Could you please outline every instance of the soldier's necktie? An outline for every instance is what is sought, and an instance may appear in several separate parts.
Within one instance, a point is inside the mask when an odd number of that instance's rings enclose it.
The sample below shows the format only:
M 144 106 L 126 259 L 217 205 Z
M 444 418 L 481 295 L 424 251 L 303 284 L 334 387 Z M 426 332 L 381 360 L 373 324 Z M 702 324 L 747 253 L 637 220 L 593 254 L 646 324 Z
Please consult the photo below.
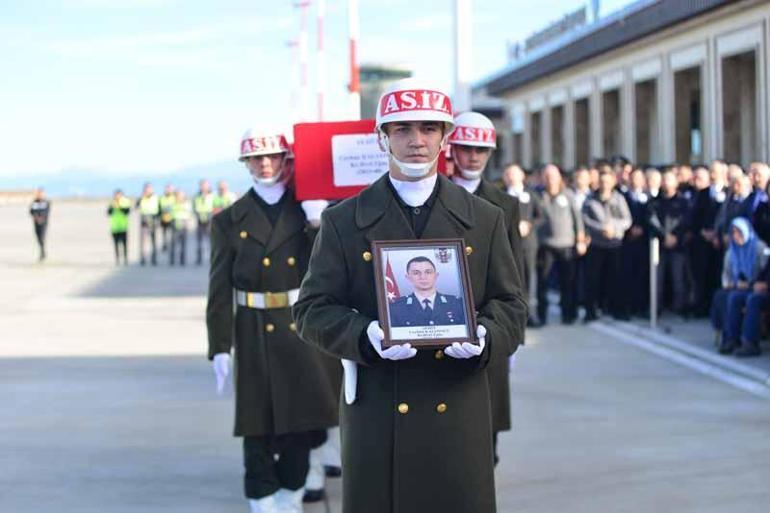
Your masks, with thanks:
M 424 312 L 427 314 L 432 314 L 432 312 L 431 303 L 429 299 L 425 299 L 423 300 L 424 308 Z

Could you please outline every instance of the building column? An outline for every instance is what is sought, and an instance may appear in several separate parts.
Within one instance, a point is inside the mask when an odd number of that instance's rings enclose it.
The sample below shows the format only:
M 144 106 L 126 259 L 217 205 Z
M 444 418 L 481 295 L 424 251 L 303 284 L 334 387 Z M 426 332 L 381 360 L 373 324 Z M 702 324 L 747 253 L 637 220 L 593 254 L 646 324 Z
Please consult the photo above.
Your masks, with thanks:
M 564 104 L 564 125 L 563 129 L 564 147 L 564 167 L 570 169 L 576 167 L 576 136 L 575 113 L 575 102 L 570 93 L 567 98 Z
M 595 79 L 593 80 L 591 93 L 589 97 L 589 129 L 590 149 L 589 162 L 598 157 L 604 157 L 603 152 L 603 121 L 602 94 Z
M 658 139 L 658 155 L 651 155 L 651 160 L 656 161 L 660 163 L 665 162 L 667 163 L 676 161 L 675 118 L 674 81 L 673 74 L 669 59 L 662 59 L 662 65 L 657 84 L 658 112 L 658 126 L 656 127 Z
M 552 117 L 551 114 L 551 108 L 547 101 L 546 101 L 541 111 L 541 143 L 542 163 L 549 163 L 553 162 L 551 130 Z
M 635 113 L 635 108 L 634 83 L 632 79 L 630 70 L 624 71 L 624 79 L 620 91 L 620 114 L 621 138 L 620 145 L 621 153 L 633 162 L 635 161 L 635 128 L 636 124 Z
M 528 107 L 523 109 L 523 120 L 524 130 L 522 140 L 522 155 L 518 157 L 524 165 L 530 169 L 533 165 L 533 161 L 531 138 L 532 137 L 531 116 L 529 108 Z

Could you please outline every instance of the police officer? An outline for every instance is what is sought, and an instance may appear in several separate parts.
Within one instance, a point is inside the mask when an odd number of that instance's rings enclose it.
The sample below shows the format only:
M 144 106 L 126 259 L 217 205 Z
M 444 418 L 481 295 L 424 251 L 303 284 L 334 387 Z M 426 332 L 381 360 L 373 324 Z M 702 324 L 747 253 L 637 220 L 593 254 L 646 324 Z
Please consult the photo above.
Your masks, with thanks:
M 176 197 L 173 185 L 169 183 L 165 187 L 163 196 L 161 196 L 159 200 L 160 216 L 160 221 L 162 244 L 162 251 L 167 251 L 169 246 L 169 240 L 173 234 L 173 211 Z
M 205 179 L 200 181 L 199 186 L 199 190 L 193 201 L 193 207 L 196 220 L 196 264 L 201 266 L 203 259 L 203 251 L 204 245 L 210 238 L 210 221 L 213 214 L 215 198 L 213 193 L 211 192 L 209 182 Z
M 129 215 L 131 207 L 131 202 L 128 198 L 124 196 L 122 190 L 119 189 L 114 192 L 113 198 L 108 208 L 107 213 L 109 217 L 111 234 L 112 234 L 114 249 L 115 253 L 116 265 L 120 264 L 121 247 L 122 247 L 123 263 L 127 266 L 127 236 L 129 220 Z
M 455 128 L 448 140 L 451 150 L 451 159 L 454 164 L 454 174 L 451 179 L 470 193 L 478 196 L 503 210 L 507 236 L 514 256 L 521 282 L 525 284 L 523 249 L 520 232 L 520 214 L 519 199 L 504 193 L 483 177 L 484 170 L 496 146 L 496 133 L 493 123 L 485 115 L 475 112 L 464 112 L 455 117 Z M 503 358 L 491 363 L 488 369 L 492 407 L 495 454 L 495 462 L 499 459 L 497 451 L 498 432 L 511 430 L 509 364 Z
M 345 367 L 345 403 L 342 408 L 343 513 L 413 513 L 431 511 L 446 513 L 490 513 L 495 511 L 491 414 L 485 366 L 499 358 L 507 360 L 521 339 L 526 316 L 526 303 L 507 236 L 503 211 L 437 175 L 436 160 L 453 126 L 451 103 L 445 93 L 413 78 L 395 82 L 381 95 L 376 114 L 376 127 L 381 147 L 389 155 L 389 172 L 356 196 L 326 210 L 294 313 L 302 339 L 342 359 Z M 453 344 L 443 350 L 416 350 L 409 343 L 382 349 L 384 335 L 379 322 L 371 248 L 372 241 L 463 238 L 478 321 L 477 343 Z
M 177 260 L 177 254 L 179 266 L 186 266 L 186 252 L 188 235 L 193 213 L 193 208 L 184 191 L 180 189 L 175 192 L 175 198 L 172 211 L 172 222 L 173 230 L 169 256 L 169 263 L 173 266 Z
M 213 210 L 212 212 L 214 215 L 233 204 L 236 199 L 236 195 L 230 190 L 226 181 L 222 180 L 218 182 L 218 189 L 213 201 Z
M 156 231 L 158 221 L 160 214 L 160 204 L 158 196 L 154 193 L 150 183 L 145 183 L 142 195 L 136 205 L 139 211 L 140 217 L 140 263 L 143 267 L 146 263 L 145 256 L 145 240 L 149 238 L 151 246 L 151 263 L 153 266 L 157 265 Z
M 250 130 L 242 137 L 240 157 L 254 179 L 254 187 L 232 205 L 215 216 L 212 223 L 212 248 L 207 313 L 209 348 L 208 356 L 213 362 L 220 392 L 229 373 L 231 348 L 238 368 L 235 386 L 236 397 L 235 436 L 242 437 L 245 470 L 244 487 L 252 512 L 300 512 L 302 508 L 303 485 L 307 475 L 310 448 L 321 443 L 327 428 L 338 424 L 338 389 L 331 384 L 326 369 L 328 357 L 298 339 L 290 308 L 297 299 L 299 286 L 308 264 L 314 231 L 309 228 L 309 220 L 318 220 L 325 202 L 298 202 L 287 182 L 289 178 L 284 167 L 288 146 L 284 135 L 273 132 Z
M 45 244 L 45 240 L 50 212 L 50 202 L 46 197 L 43 188 L 40 187 L 35 190 L 33 199 L 29 211 L 32 218 L 36 237 L 39 248 L 39 261 L 43 261 L 46 257 Z
M 413 292 L 407 296 L 400 296 L 390 307 L 391 326 L 395 327 L 418 326 L 430 326 L 461 325 L 465 323 L 464 307 L 461 298 L 441 293 L 436 290 L 436 282 L 439 276 L 434 263 L 427 257 L 419 256 L 411 259 L 406 266 L 406 280 L 412 284 Z

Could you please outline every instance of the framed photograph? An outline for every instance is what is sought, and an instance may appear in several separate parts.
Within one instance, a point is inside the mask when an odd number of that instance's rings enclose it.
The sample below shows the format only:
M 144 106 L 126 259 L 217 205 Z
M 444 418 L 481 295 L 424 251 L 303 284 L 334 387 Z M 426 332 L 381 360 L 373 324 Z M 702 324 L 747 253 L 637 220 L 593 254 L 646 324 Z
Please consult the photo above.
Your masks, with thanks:
M 417 348 L 441 348 L 456 342 L 479 343 L 475 338 L 476 322 L 464 243 L 463 239 L 433 239 L 435 240 L 373 241 L 372 246 L 374 259 L 376 287 L 380 322 L 385 334 L 382 347 L 408 343 Z

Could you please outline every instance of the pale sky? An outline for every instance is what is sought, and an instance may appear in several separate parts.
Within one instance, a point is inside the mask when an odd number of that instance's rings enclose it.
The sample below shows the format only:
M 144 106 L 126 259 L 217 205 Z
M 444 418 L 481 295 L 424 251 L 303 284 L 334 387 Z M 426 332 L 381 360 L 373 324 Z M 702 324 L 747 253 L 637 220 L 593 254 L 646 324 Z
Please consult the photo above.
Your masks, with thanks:
M 174 0 L 8 0 L 0 3 L 0 176 L 47 174 L 75 168 L 113 174 L 167 172 L 191 166 L 236 159 L 240 135 L 251 125 L 290 126 L 292 119 L 292 89 L 296 74 L 286 42 L 298 37 L 300 17 L 291 0 L 224 0 L 214 1 Z M 361 35 L 359 44 L 360 62 L 399 63 L 452 91 L 452 0 L 359 0 Z M 506 65 L 506 40 L 519 40 L 586 3 L 580 0 L 473 0 L 473 78 L 482 78 Z M 348 54 L 346 0 L 326 0 L 326 119 L 344 119 L 347 106 Z M 309 66 L 312 113 L 316 108 L 315 4 L 309 10 L 310 39 Z M 629 0 L 602 0 L 602 15 L 628 4 Z

